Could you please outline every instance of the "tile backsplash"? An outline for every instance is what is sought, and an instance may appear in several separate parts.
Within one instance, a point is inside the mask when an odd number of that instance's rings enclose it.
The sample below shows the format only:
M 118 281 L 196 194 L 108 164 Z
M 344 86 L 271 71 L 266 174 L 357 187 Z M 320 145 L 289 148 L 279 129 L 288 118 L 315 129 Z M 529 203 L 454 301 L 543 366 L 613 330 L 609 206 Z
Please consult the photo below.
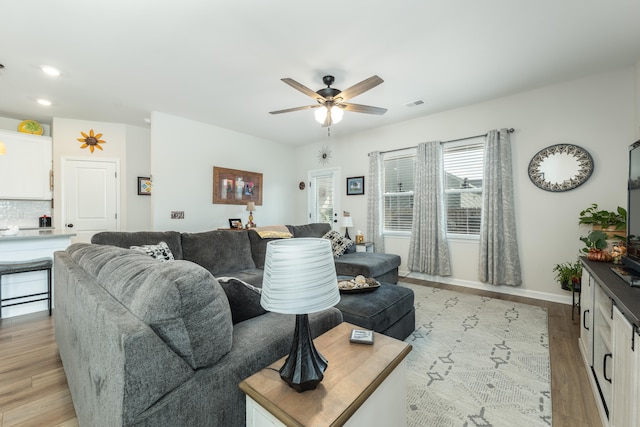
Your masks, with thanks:
M 20 228 L 37 228 L 39 225 L 39 218 L 44 215 L 51 217 L 52 215 L 51 201 L 43 200 L 44 201 L 28 200 L 4 200 L 0 199 L 0 229 L 4 229 L 10 226 L 17 226 Z

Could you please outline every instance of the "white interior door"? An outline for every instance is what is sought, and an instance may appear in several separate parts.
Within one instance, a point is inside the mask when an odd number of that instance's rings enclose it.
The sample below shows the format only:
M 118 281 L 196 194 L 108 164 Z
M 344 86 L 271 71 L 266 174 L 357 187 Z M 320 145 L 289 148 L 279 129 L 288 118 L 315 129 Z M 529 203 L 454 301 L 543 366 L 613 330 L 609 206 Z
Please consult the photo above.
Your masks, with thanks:
M 341 215 L 340 208 L 339 184 L 340 178 L 340 172 L 338 168 L 309 171 L 309 219 L 311 223 L 330 223 L 333 229 L 338 229 Z
M 119 227 L 119 175 L 118 171 L 119 165 L 116 160 L 97 160 L 63 159 L 62 194 L 62 205 L 63 223 L 67 231 L 76 232 L 73 242 L 89 242 L 93 234 L 102 231 L 117 231 Z

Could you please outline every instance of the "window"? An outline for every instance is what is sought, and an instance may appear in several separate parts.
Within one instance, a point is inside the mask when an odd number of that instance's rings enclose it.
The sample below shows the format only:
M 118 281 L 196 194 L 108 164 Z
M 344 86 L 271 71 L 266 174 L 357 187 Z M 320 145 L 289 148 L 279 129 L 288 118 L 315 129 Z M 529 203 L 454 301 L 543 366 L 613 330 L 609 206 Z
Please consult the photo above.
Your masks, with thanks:
M 443 143 L 444 189 L 444 199 L 446 210 L 447 233 L 451 235 L 466 236 L 476 236 L 480 234 L 484 148 L 484 136 L 460 141 Z M 413 209 L 415 153 L 401 155 L 384 157 L 384 232 L 411 232 Z
M 443 160 L 445 177 L 444 182 L 445 203 L 447 215 L 447 234 L 462 235 L 479 235 L 480 231 L 482 198 L 483 161 L 484 155 L 484 137 L 459 142 L 445 143 L 443 147 Z
M 403 232 L 410 232 L 412 223 L 414 184 L 414 174 L 415 154 L 399 156 L 389 158 L 385 157 L 383 164 L 384 172 L 384 232 L 390 232 L 398 231 Z

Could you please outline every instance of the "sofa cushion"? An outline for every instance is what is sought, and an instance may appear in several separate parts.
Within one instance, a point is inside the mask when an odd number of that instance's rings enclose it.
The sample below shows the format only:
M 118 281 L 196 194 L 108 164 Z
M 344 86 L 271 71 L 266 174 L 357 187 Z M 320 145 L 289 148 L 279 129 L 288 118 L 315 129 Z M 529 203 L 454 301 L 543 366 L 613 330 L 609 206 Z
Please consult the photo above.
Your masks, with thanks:
M 334 257 L 339 257 L 345 253 L 353 244 L 353 241 L 347 238 L 336 231 L 331 230 L 321 237 L 327 239 L 331 242 Z
M 72 245 L 66 250 L 74 260 L 117 300 L 148 325 L 179 355 L 194 369 L 214 364 L 232 348 L 232 320 L 228 301 L 221 287 L 208 271 L 189 261 L 180 261 L 161 263 L 144 254 L 112 246 L 92 245 Z
M 130 248 L 131 246 L 152 245 L 159 244 L 162 240 L 167 244 L 175 259 L 183 259 L 180 233 L 176 231 L 166 231 L 162 232 L 158 231 L 122 232 L 113 232 L 107 231 L 94 234 L 91 239 L 91 243 L 103 245 L 109 245 L 124 248 Z
M 138 251 L 146 254 L 162 262 L 170 261 L 174 261 L 175 259 L 171 251 L 166 242 L 162 241 L 155 245 L 130 246 L 130 249 Z
M 182 233 L 182 246 L 184 259 L 194 262 L 204 267 L 213 275 L 228 275 L 228 273 L 255 268 L 255 264 L 252 257 L 250 241 L 246 230 L 238 231 L 217 230 L 208 232 L 194 233 Z
M 264 268 L 265 259 L 266 255 L 266 250 L 268 242 L 275 240 L 279 240 L 281 238 L 264 238 L 259 235 L 257 231 L 250 229 L 252 230 L 248 230 L 248 234 L 251 246 L 251 251 L 253 260 L 256 268 Z
M 354 276 L 363 275 L 366 277 L 378 277 L 398 268 L 401 262 L 400 256 L 393 254 L 366 252 L 357 252 L 353 253 L 349 253 L 335 259 L 336 270 L 338 275 Z
M 311 224 L 299 225 L 286 225 L 286 226 L 295 238 L 304 237 L 311 237 L 320 238 L 329 231 L 331 230 L 331 225 L 327 223 L 309 223 Z
M 262 289 L 239 279 L 232 277 L 216 277 L 222 287 L 229 301 L 232 317 L 233 325 L 246 320 L 258 316 L 267 312 L 260 304 L 261 294 Z

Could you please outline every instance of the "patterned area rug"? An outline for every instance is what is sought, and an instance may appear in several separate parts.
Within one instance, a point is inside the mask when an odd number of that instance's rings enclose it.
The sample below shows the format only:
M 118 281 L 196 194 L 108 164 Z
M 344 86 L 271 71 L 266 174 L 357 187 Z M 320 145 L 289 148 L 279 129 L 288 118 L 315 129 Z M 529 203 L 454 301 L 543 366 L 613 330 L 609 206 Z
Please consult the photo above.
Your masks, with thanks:
M 407 360 L 407 419 L 409 427 L 430 427 L 453 426 L 463 427 L 534 426 L 551 426 L 551 378 L 548 343 L 547 309 L 530 305 L 406 283 L 399 285 L 411 288 L 415 292 L 416 331 L 405 340 L 414 347 Z

